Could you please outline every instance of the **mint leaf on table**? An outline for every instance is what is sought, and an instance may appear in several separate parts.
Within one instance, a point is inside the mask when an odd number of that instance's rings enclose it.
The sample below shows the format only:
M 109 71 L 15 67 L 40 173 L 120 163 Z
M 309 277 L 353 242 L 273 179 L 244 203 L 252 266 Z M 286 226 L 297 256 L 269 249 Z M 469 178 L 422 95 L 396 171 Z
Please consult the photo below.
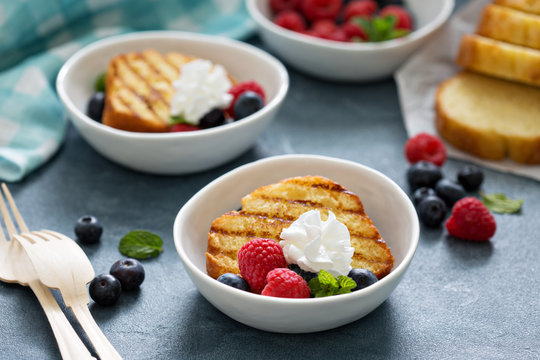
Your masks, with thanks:
M 133 230 L 124 236 L 120 241 L 118 249 L 123 255 L 140 260 L 157 256 L 163 251 L 162 247 L 163 243 L 162 239 L 157 235 L 148 231 L 142 230 Z
M 331 274 L 325 270 L 321 270 L 318 275 L 318 276 L 310 280 L 308 284 L 314 297 L 322 297 L 348 293 L 358 285 L 350 278 L 346 276 L 340 275 L 337 279 Z
M 105 82 L 106 77 L 106 73 L 101 73 L 97 78 L 94 84 L 94 90 L 97 92 L 105 92 L 106 88 L 106 80 Z
M 498 213 L 506 213 L 510 214 L 520 211 L 523 201 L 521 198 L 517 200 L 509 198 L 504 194 L 500 193 L 486 194 L 481 191 L 482 202 L 489 210 Z

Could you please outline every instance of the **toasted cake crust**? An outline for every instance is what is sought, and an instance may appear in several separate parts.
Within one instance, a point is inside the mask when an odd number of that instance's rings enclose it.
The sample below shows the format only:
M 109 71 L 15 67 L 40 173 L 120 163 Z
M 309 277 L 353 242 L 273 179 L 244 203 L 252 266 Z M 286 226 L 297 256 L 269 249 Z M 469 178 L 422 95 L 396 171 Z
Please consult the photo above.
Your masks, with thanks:
M 467 69 L 505 79 L 521 82 L 531 85 L 540 86 L 540 51 L 538 50 L 508 43 L 472 34 L 467 34 L 462 37 L 459 51 L 456 62 Z
M 171 98 L 174 91 L 171 83 L 178 78 L 182 66 L 196 58 L 173 52 L 164 55 L 154 50 L 144 50 L 146 51 L 122 54 L 115 57 L 109 63 L 106 76 L 106 95 L 103 116 L 103 124 L 119 129 L 137 132 L 165 132 L 169 130 L 170 124 L 170 115 L 169 111 Z
M 483 11 L 477 30 L 477 34 L 486 37 L 514 44 L 537 49 L 540 49 L 540 16 L 515 10 L 507 7 L 492 4 L 486 6 Z
M 436 126 L 440 135 L 451 144 L 478 157 L 494 160 L 501 160 L 508 156 L 516 162 L 528 164 L 540 164 L 540 100 L 540 89 L 533 87 L 468 72 L 463 72 L 453 77 L 448 79 L 439 86 L 436 95 Z
M 226 272 L 239 273 L 237 254 L 242 245 L 253 238 L 262 237 L 279 241 L 281 232 L 306 211 L 316 209 L 320 211 L 322 217 L 325 221 L 329 211 L 333 211 L 338 220 L 346 224 L 351 236 L 351 244 L 355 249 L 352 263 L 353 267 L 370 269 L 379 279 L 390 273 L 394 263 L 394 259 L 389 248 L 370 219 L 365 213 L 363 206 L 358 196 L 348 191 L 338 184 L 326 178 L 318 176 L 303 176 L 283 180 L 278 183 L 260 187 L 242 199 L 242 211 L 230 211 L 214 220 L 209 231 L 206 256 L 207 272 L 211 277 L 216 278 Z
M 517 9 L 522 11 L 536 14 L 540 14 L 540 2 L 536 0 L 494 0 L 493 2 L 496 4 L 505 6 Z

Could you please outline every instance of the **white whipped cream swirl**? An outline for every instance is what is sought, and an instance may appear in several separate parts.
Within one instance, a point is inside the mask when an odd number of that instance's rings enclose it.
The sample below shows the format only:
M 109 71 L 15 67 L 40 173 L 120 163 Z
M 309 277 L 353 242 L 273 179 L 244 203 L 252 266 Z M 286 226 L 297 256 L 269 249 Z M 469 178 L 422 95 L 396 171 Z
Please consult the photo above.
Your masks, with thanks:
M 351 269 L 352 257 L 354 253 L 354 249 L 350 243 L 350 235 L 346 226 L 337 220 L 333 212 L 329 211 L 327 221 L 322 221 L 318 210 L 312 210 L 303 214 L 287 228 L 282 230 L 280 244 L 283 249 L 285 257 L 288 263 L 296 263 L 302 270 L 318 273 L 321 269 L 329 272 L 336 277 L 340 275 L 348 275 Z
M 182 66 L 179 78 L 173 82 L 174 93 L 171 100 L 170 111 L 171 116 L 180 116 L 187 122 L 193 125 L 198 125 L 201 118 L 212 109 L 217 108 L 222 109 L 228 107 L 233 97 L 228 92 L 232 85 L 223 66 L 211 62 L 207 60 L 197 59 Z

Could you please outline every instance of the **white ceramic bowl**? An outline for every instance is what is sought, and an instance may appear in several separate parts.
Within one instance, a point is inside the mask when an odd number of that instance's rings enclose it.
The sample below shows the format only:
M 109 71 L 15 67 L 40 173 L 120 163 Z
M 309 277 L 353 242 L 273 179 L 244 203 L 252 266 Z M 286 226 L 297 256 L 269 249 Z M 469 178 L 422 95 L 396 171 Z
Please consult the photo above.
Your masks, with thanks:
M 57 90 L 61 100 L 68 112 L 69 117 L 80 134 L 97 151 L 109 159 L 132 169 L 157 174 L 184 174 L 208 169 L 230 160 L 248 149 L 270 122 L 280 107 L 288 89 L 288 75 L 283 65 L 272 56 L 248 44 L 222 37 L 171 31 L 155 31 L 134 33 L 107 38 L 87 46 L 76 53 L 64 64 L 57 77 Z M 110 59 L 117 54 L 146 49 L 154 49 L 161 52 L 176 51 L 207 59 L 223 65 L 233 77 L 239 81 L 254 80 L 261 84 L 267 94 L 267 104 L 260 110 L 250 116 L 233 123 L 199 131 L 172 133 L 138 133 L 119 130 L 104 125 L 91 119 L 85 115 L 87 103 L 93 92 L 93 85 L 97 76 L 105 71 Z
M 197 193 L 182 207 L 176 218 L 173 232 L 176 248 L 188 274 L 203 296 L 221 311 L 237 321 L 262 330 L 287 333 L 300 333 L 320 331 L 340 326 L 362 318 L 382 303 L 399 283 L 413 256 L 419 239 L 419 225 L 416 212 L 407 195 L 391 180 L 379 172 L 354 162 L 313 155 L 283 155 L 260 160 L 240 167 L 216 179 Z M 297 299 L 276 298 L 249 293 L 225 285 L 207 275 L 205 261 L 207 236 L 212 220 L 226 212 L 238 208 L 242 197 L 260 186 L 276 182 L 284 178 L 304 175 L 321 175 L 333 180 L 359 195 L 368 214 L 390 247 L 395 259 L 395 265 L 391 273 L 373 285 L 353 293 L 323 298 Z
M 380 79 L 390 76 L 414 51 L 427 41 L 432 34 L 444 24 L 451 14 L 454 4 L 454 0 L 404 0 L 411 12 L 415 23 L 415 30 L 406 37 L 379 43 L 345 43 L 322 39 L 287 30 L 271 22 L 271 11 L 268 4 L 270 0 L 247 0 L 247 7 L 251 16 L 257 24 L 260 35 L 269 48 L 287 63 L 299 70 L 311 75 L 325 79 L 341 81 L 364 81 Z

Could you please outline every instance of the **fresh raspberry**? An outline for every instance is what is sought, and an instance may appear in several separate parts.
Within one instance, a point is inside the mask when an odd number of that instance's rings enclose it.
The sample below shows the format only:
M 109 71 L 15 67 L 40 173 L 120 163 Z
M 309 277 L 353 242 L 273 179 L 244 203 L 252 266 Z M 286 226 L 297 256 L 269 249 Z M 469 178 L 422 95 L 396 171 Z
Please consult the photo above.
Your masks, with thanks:
M 301 14 L 296 11 L 292 10 L 286 10 L 279 13 L 274 17 L 273 22 L 278 25 L 286 29 L 298 32 L 302 31 L 306 29 L 306 24 L 304 19 Z
M 337 29 L 338 28 L 336 24 L 333 20 L 327 19 L 323 19 L 314 22 L 311 28 L 312 34 L 318 37 L 329 39 L 332 35 Z
M 496 230 L 496 223 L 493 216 L 480 200 L 474 197 L 465 197 L 455 203 L 452 210 L 452 213 L 446 223 L 446 227 L 449 234 L 455 237 L 462 239 L 474 241 L 487 241 L 493 236 Z
M 270 0 L 269 3 L 271 9 L 274 13 L 278 13 L 285 10 L 295 10 L 299 9 L 299 7 L 301 0 Z
M 278 268 L 287 267 L 287 263 L 284 256 L 281 246 L 275 241 L 271 239 L 257 238 L 251 240 L 242 246 L 238 253 L 238 260 L 240 271 L 242 276 L 248 283 L 252 291 L 256 293 L 260 293 L 266 284 L 266 275 L 273 269 Z
M 361 26 L 349 21 L 349 22 L 344 23 L 341 27 L 342 31 L 343 30 L 348 41 L 354 42 L 355 41 L 367 41 L 368 37 L 365 31 Z
M 349 42 L 349 40 L 344 30 L 340 28 L 337 28 L 330 36 L 328 39 L 336 41 L 345 42 Z
M 396 29 L 413 30 L 413 23 L 412 18 L 410 14 L 406 9 L 401 6 L 397 5 L 389 5 L 384 7 L 379 14 L 380 17 L 386 17 L 384 16 L 394 15 L 397 19 L 395 27 Z
M 247 91 L 252 91 L 260 95 L 264 103 L 266 102 L 264 89 L 258 83 L 254 81 L 244 81 L 246 82 L 241 82 L 235 85 L 229 89 L 228 93 L 232 94 L 233 98 L 230 105 L 226 110 L 227 113 L 234 118 L 234 111 L 233 111 L 236 101 L 240 95 Z
M 307 19 L 312 22 L 323 19 L 328 19 L 335 20 L 339 15 L 342 4 L 342 0 L 302 0 L 301 9 Z
M 185 123 L 178 123 L 180 124 L 176 124 L 171 127 L 170 132 L 183 132 L 192 131 L 201 130 L 201 128 L 197 126 Z
M 443 165 L 447 158 L 446 149 L 444 143 L 437 137 L 427 133 L 420 133 L 406 141 L 405 147 L 405 155 L 408 161 L 412 164 L 424 160 L 432 163 L 440 167 Z
M 269 272 L 266 277 L 267 284 L 262 291 L 262 295 L 285 298 L 310 298 L 310 289 L 306 281 L 299 275 L 295 272 L 287 268 L 276 268 Z
M 350 20 L 352 17 L 359 16 L 367 18 L 371 18 L 375 13 L 378 9 L 377 2 L 372 0 L 357 0 L 349 3 L 345 6 L 344 15 L 346 21 Z

